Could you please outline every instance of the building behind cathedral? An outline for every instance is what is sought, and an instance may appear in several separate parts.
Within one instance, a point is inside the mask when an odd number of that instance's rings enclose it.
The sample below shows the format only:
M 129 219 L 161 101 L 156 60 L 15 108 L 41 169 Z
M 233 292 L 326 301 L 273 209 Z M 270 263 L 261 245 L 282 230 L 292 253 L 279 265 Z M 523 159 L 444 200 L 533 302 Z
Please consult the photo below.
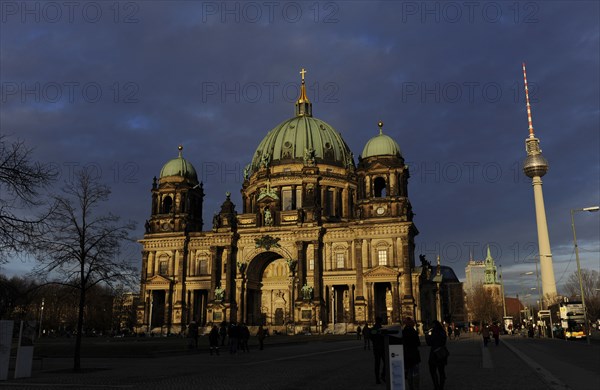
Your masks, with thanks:
M 192 164 L 184 158 L 181 146 L 178 156 L 165 164 L 152 185 L 151 194 L 152 207 L 142 244 L 141 304 L 138 308 L 138 324 L 141 331 L 180 333 L 192 319 L 204 326 L 224 321 L 266 325 L 273 330 L 291 332 L 344 332 L 380 316 L 385 323 L 398 323 L 408 315 L 419 321 L 432 315 L 423 313 L 421 285 L 428 277 L 422 267 L 415 267 L 414 238 L 418 234 L 408 194 L 409 171 L 397 142 L 384 133 L 381 121 L 377 134 L 367 141 L 357 163 L 341 134 L 329 124 L 313 116 L 303 77 L 300 96 L 295 105 L 295 115 L 274 127 L 259 144 L 250 163 L 245 168 L 240 205 L 233 205 L 229 193 L 212 221 L 212 229 L 204 231 L 202 218 L 204 189 Z

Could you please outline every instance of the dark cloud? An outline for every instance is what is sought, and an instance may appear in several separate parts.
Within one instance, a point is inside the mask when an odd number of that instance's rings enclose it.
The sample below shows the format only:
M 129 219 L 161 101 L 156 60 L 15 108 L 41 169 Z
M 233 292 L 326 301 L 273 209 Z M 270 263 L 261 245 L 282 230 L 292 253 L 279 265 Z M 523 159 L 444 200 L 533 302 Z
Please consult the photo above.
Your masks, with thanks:
M 150 182 L 167 160 L 176 156 L 178 143 L 184 144 L 184 155 L 194 164 L 204 180 L 207 195 L 204 215 L 207 222 L 230 190 L 239 209 L 242 169 L 251 159 L 257 145 L 270 129 L 292 115 L 300 67 L 308 68 L 307 80 L 315 114 L 339 130 L 357 158 L 367 140 L 377 132 L 377 120 L 385 121 L 384 131 L 397 140 L 412 171 L 409 190 L 418 225 L 417 250 L 433 258 L 438 250 L 461 276 L 471 249 L 481 259 L 488 243 L 498 246 L 497 259 L 507 273 L 525 260 L 524 249 L 537 241 L 531 184 L 521 171 L 527 127 L 520 61 L 527 61 L 533 100 L 534 125 L 551 168 L 543 183 L 551 242 L 557 262 L 568 261 L 571 244 L 570 209 L 599 204 L 599 49 L 598 4 L 593 2 L 475 2 L 471 9 L 458 2 L 275 2 L 273 11 L 259 3 L 232 2 L 120 2 L 118 16 L 108 2 L 82 2 L 70 22 L 65 9 L 59 22 L 51 22 L 42 2 L 27 2 L 39 5 L 39 21 L 22 13 L 23 2 L 3 2 L 0 41 L 0 75 L 2 86 L 1 131 L 20 137 L 36 148 L 36 158 L 59 165 L 65 181 L 71 166 L 93 164 L 113 188 L 112 208 L 126 218 L 139 221 L 138 236 L 148 215 Z M 588 248 L 585 265 L 598 269 L 598 215 L 577 214 L 578 235 Z M 95 6 L 102 8 L 102 17 L 93 23 Z M 556 266 L 557 281 L 564 271 Z

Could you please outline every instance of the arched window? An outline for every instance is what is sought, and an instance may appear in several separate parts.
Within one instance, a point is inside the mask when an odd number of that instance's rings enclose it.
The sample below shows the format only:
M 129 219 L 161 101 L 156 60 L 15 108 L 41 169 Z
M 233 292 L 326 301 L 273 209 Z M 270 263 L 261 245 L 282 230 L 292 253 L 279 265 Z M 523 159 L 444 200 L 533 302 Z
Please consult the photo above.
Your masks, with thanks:
M 204 275 L 208 274 L 208 260 L 204 257 L 202 257 L 197 259 L 197 265 L 196 269 L 197 269 L 196 275 Z
M 165 196 L 167 197 L 163 198 L 163 206 L 162 208 L 163 214 L 169 214 L 172 210 L 172 206 L 173 202 L 171 197 L 169 196 Z
M 169 256 L 165 254 L 163 254 L 159 256 L 159 274 L 162 275 L 167 275 L 168 273 L 169 260 L 170 260 Z
M 378 265 L 388 265 L 388 253 L 387 249 L 378 248 Z
M 375 197 L 386 197 L 386 193 L 387 187 L 385 179 L 382 177 L 376 177 L 374 181 L 374 193 Z

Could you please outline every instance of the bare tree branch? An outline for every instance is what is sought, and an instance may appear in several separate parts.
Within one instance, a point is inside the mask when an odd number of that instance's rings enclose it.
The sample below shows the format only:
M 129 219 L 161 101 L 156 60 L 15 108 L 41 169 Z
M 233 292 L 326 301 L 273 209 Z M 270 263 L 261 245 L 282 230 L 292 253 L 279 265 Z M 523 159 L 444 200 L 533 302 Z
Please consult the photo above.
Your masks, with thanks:
M 55 197 L 56 209 L 50 221 L 51 229 L 36 241 L 38 250 L 38 264 L 33 271 L 40 278 L 59 278 L 57 282 L 75 288 L 79 293 L 79 299 L 76 346 L 74 360 L 74 370 L 80 370 L 81 337 L 87 294 L 94 286 L 101 285 L 111 286 L 121 283 L 129 283 L 133 279 L 137 278 L 138 272 L 127 259 L 122 257 L 120 250 L 121 244 L 129 238 L 129 232 L 135 228 L 135 224 L 131 222 L 120 223 L 119 217 L 109 213 L 105 215 L 99 214 L 99 207 L 109 200 L 110 190 L 107 186 L 100 183 L 84 170 L 76 172 L 73 182 L 66 184 L 61 194 Z
M 33 150 L 26 147 L 23 141 L 18 140 L 10 143 L 6 135 L 0 135 L 0 264 L 7 263 L 9 254 L 16 254 L 23 250 L 30 249 L 30 242 L 47 228 L 46 222 L 53 208 L 45 213 L 35 216 L 30 215 L 32 209 L 44 204 L 44 199 L 39 192 L 46 189 L 56 177 L 56 173 L 52 170 L 50 166 L 31 161 Z

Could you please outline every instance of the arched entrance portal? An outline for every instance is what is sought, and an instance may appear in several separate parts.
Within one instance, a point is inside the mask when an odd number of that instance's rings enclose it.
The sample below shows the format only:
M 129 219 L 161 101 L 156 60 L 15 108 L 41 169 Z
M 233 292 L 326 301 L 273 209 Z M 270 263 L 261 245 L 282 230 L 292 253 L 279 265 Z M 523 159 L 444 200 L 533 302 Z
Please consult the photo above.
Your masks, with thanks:
M 246 301 L 245 322 L 251 325 L 266 325 L 270 327 L 284 327 L 286 323 L 293 320 L 292 301 L 293 281 L 287 261 L 280 254 L 273 252 L 263 252 L 250 261 L 248 267 L 246 275 Z

